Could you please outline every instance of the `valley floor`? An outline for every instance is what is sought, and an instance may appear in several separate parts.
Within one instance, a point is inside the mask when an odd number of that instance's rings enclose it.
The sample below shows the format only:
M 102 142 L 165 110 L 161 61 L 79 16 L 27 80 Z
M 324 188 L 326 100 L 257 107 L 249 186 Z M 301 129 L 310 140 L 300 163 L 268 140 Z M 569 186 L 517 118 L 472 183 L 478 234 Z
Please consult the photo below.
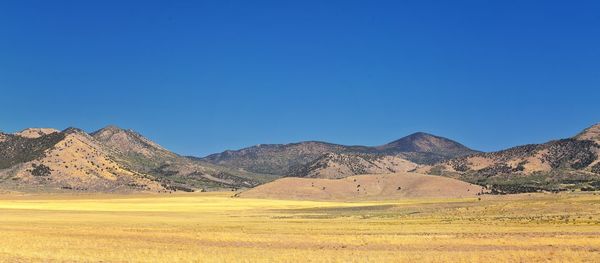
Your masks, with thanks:
M 196 193 L 192 194 L 121 196 L 99 195 L 75 196 L 58 195 L 42 196 L 0 196 L 0 262 L 313 262 L 587 262 L 600 262 L 600 194 L 588 193 L 541 194 L 454 199 L 416 199 L 393 201 L 361 202 L 325 202 L 266 200 L 231 198 L 232 193 Z

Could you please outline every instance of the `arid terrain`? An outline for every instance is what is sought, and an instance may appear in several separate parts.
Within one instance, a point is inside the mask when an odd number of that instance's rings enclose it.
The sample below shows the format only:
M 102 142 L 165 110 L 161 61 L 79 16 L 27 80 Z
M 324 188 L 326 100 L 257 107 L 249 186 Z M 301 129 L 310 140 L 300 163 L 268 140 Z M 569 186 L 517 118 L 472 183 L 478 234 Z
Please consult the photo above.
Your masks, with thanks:
M 345 201 L 370 200 L 395 200 L 407 198 L 450 198 L 475 197 L 488 192 L 485 188 L 454 179 L 438 176 L 431 176 L 413 173 L 397 173 L 393 174 L 383 174 L 363 175 L 347 177 L 342 179 L 288 178 L 279 179 L 273 182 L 262 185 L 241 193 L 240 197 L 279 199 L 304 200 L 322 200 Z
M 232 193 L 180 193 L 169 195 L 1 195 L 0 200 L 0 262 L 592 262 L 600 262 L 600 196 L 592 193 L 530 194 L 437 199 L 427 198 L 361 202 L 326 202 L 231 198 Z
M 600 1 L 570 1 L 148 1 L 0 0 L 0 263 L 238 263 L 398 263 L 549 263 L 600 263 Z
M 172 152 L 134 131 L 110 125 L 90 133 L 76 128 L 68 128 L 61 131 L 49 128 L 30 128 L 14 133 L 0 133 L 0 190 L 13 192 L 48 193 L 132 193 L 137 192 L 158 193 L 206 191 L 233 191 L 248 189 L 287 177 L 323 179 L 341 179 L 351 176 L 372 174 L 418 173 L 422 175 L 432 175 L 431 181 L 440 176 L 455 179 L 487 188 L 493 193 L 505 194 L 510 193 L 577 191 L 600 191 L 600 123 L 585 129 L 573 137 L 550 141 L 546 143 L 522 145 L 495 152 L 479 152 L 450 139 L 422 132 L 418 132 L 379 146 L 344 145 L 315 141 L 308 141 L 285 144 L 263 144 L 241 149 L 212 154 L 204 157 L 183 156 Z M 285 192 L 288 185 L 284 184 L 278 191 Z
M 452 140 L 424 133 L 416 133 L 380 146 L 349 146 L 313 141 L 285 144 L 268 144 L 215 154 L 202 158 L 178 155 L 132 130 L 109 126 L 90 133 L 74 128 L 64 129 L 32 128 L 13 133 L 0 133 L 0 262 L 423 262 L 600 262 L 600 137 L 600 125 L 593 125 L 573 137 L 544 143 L 519 146 L 496 152 L 478 152 Z

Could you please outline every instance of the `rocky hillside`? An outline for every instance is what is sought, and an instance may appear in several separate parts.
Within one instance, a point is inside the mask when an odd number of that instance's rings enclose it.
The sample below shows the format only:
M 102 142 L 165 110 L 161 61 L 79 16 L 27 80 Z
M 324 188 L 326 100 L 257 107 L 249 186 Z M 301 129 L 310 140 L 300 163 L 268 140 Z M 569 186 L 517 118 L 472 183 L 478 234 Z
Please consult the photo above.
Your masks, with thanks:
M 270 174 L 285 176 L 297 173 L 300 167 L 308 164 L 320 158 L 326 153 L 384 155 L 401 157 L 416 163 L 425 164 L 474 153 L 476 152 L 456 142 L 445 138 L 424 133 L 417 133 L 385 145 L 373 147 L 363 146 L 349 146 L 313 141 L 288 144 L 275 144 L 259 145 L 234 151 L 228 151 L 207 156 L 202 160 L 218 165 L 246 170 L 257 173 Z
M 576 134 L 575 139 L 582 140 L 588 140 L 593 141 L 600 144 L 600 124 L 596 124 L 586 129 L 577 135 Z
M 515 147 L 502 151 L 477 154 L 445 161 L 433 166 L 420 168 L 419 171 L 434 174 L 446 175 L 482 185 L 488 185 L 499 192 L 523 192 L 544 190 L 555 191 L 573 189 L 582 189 L 587 190 L 600 189 L 600 147 L 598 137 L 600 129 L 600 124 L 591 127 L 574 137 L 570 138 L 552 141 L 542 144 L 534 144 Z
M 16 135 L 27 138 L 36 138 L 49 134 L 56 133 L 60 132 L 58 130 L 50 128 L 28 128 L 26 129 L 14 134 Z
M 385 155 L 361 154 L 348 154 L 328 153 L 313 161 L 293 169 L 291 175 L 301 177 L 314 178 L 337 179 L 355 175 L 372 174 L 385 174 L 401 172 L 407 172 L 417 168 L 417 164 L 397 156 Z
M 160 184 L 144 175 L 125 168 L 109 155 L 104 147 L 83 131 L 71 128 L 61 132 L 55 132 L 38 136 L 28 136 L 24 137 L 19 134 L 7 135 L 9 139 L 0 143 L 0 148 L 5 153 L 1 156 L 4 169 L 0 173 L 0 187 L 7 189 L 19 191 L 75 191 L 98 192 L 118 192 L 141 191 L 158 192 L 166 190 Z
M 157 192 L 206 190 L 251 187 L 270 180 L 270 178 L 219 166 L 175 154 L 163 148 L 134 131 L 121 129 L 112 125 L 91 134 L 75 128 L 58 131 L 50 129 L 29 129 L 13 134 L 0 134 L 0 188 L 15 191 L 73 191 L 96 192 L 130 192 L 134 191 Z
M 181 156 L 169 151 L 134 131 L 122 129 L 114 126 L 109 126 L 90 134 L 97 140 L 110 149 L 115 157 L 128 168 L 151 175 L 164 184 L 175 189 L 205 189 L 234 188 L 251 187 L 263 182 L 275 179 L 267 176 L 215 165 L 196 158 Z
M 324 154 L 330 152 L 345 152 L 349 150 L 362 152 L 369 149 L 366 147 L 349 147 L 341 145 L 315 141 L 286 144 L 263 144 L 250 147 L 235 151 L 230 150 L 220 153 L 207 156 L 203 160 L 219 165 L 243 169 L 249 171 L 260 173 L 280 175 L 289 175 L 291 167 L 295 167 L 303 165 L 315 160 Z

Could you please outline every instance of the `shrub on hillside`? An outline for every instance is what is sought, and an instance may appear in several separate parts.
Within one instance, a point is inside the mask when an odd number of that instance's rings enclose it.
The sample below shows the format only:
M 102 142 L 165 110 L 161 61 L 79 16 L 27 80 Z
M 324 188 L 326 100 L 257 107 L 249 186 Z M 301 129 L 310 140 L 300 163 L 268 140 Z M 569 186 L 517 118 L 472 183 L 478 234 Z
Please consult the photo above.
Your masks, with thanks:
M 34 176 L 50 176 L 51 174 L 51 170 L 49 167 L 42 164 L 36 165 L 37 164 L 32 164 L 33 169 L 30 173 Z

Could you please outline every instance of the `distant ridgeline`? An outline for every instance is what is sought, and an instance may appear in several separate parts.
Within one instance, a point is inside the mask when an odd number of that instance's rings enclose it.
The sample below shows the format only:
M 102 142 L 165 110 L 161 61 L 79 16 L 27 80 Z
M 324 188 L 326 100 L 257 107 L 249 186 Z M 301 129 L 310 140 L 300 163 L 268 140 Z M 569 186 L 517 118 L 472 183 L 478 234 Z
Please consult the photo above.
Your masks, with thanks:
M 31 128 L 14 134 L 0 133 L 0 190 L 28 192 L 139 192 L 206 191 L 251 188 L 284 177 L 297 177 L 327 179 L 339 179 L 360 174 L 391 174 L 407 172 L 446 176 L 484 186 L 494 193 L 513 193 L 539 191 L 600 190 L 600 125 L 594 125 L 574 137 L 545 143 L 520 146 L 497 152 L 483 153 L 470 149 L 455 141 L 426 133 L 416 133 L 380 146 L 350 146 L 314 141 L 285 144 L 264 144 L 238 150 L 213 154 L 202 158 L 181 156 L 169 151 L 134 131 L 109 126 L 89 134 L 79 129 L 71 128 L 61 131 L 53 129 Z
M 519 146 L 496 152 L 476 154 L 444 161 L 428 167 L 422 167 L 418 171 L 431 174 L 447 176 L 490 187 L 495 193 L 512 193 L 542 191 L 562 191 L 579 189 L 585 191 L 600 190 L 600 161 L 598 157 L 600 153 L 600 124 L 591 127 L 571 138 L 551 141 L 543 144 L 534 144 Z

